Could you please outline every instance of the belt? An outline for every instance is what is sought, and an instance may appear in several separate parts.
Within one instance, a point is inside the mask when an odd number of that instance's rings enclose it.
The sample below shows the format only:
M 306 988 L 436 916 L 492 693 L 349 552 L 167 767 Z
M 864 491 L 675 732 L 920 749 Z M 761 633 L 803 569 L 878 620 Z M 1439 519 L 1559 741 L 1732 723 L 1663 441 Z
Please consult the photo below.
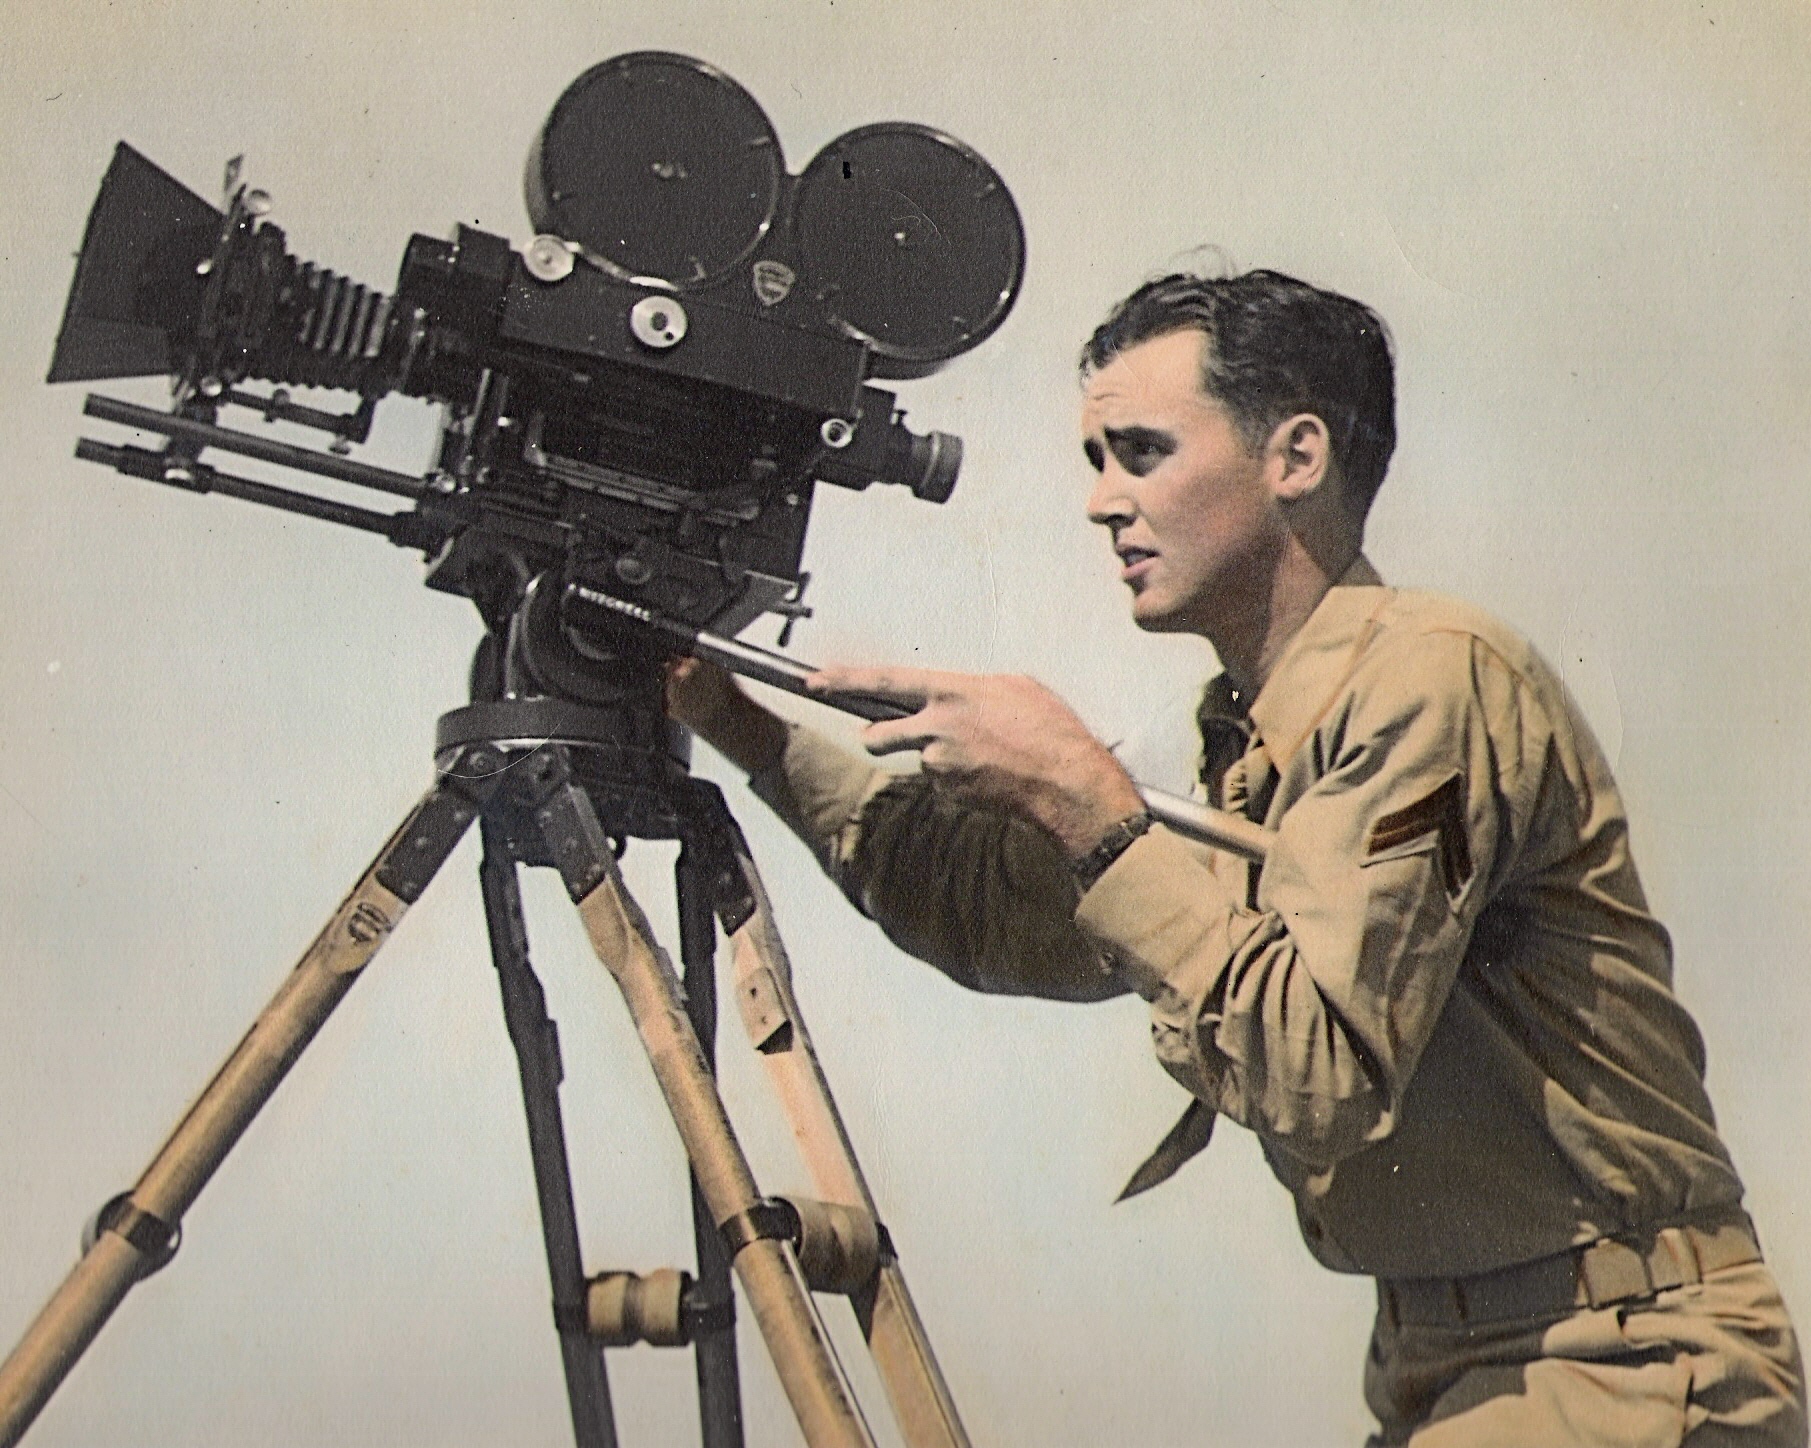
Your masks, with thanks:
M 1378 1279 L 1379 1306 L 1397 1326 L 1462 1326 L 1512 1320 L 1562 1316 L 1576 1310 L 1601 1308 L 1653 1297 L 1661 1291 L 1697 1283 L 1718 1270 L 1761 1261 L 1762 1255 L 1750 1218 L 1740 1213 L 1603 1239 L 1555 1255 L 1480 1274 L 1455 1278 Z

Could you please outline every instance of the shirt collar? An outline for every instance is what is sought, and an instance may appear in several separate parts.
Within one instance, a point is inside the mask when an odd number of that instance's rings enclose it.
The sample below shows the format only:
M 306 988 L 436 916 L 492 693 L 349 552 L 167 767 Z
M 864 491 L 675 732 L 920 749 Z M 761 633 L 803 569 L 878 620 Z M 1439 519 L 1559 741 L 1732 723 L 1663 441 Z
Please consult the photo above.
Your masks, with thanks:
M 1375 630 L 1377 616 L 1389 595 L 1373 565 L 1361 553 L 1327 592 L 1285 649 L 1257 696 L 1244 700 L 1224 673 L 1210 682 L 1204 695 L 1202 713 L 1236 717 L 1247 712 L 1274 763 L 1280 768 L 1314 729 L 1335 700 Z

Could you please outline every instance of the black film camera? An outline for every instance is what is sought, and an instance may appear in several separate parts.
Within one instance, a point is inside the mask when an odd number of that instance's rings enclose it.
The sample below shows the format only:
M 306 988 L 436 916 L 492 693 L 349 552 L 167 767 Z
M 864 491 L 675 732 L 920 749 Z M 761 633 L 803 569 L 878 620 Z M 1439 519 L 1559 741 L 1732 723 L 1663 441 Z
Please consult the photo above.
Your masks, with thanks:
M 621 618 L 590 609 L 582 596 L 599 592 L 729 635 L 763 613 L 803 614 L 801 554 L 814 484 L 899 483 L 932 502 L 948 498 L 961 458 L 959 438 L 910 432 L 880 380 L 919 377 L 982 341 L 1006 318 L 1023 276 L 1024 230 L 1009 191 L 982 157 L 946 135 L 908 122 L 862 126 L 829 143 L 797 176 L 787 174 L 776 134 L 754 99 L 724 73 L 690 58 L 646 51 L 605 61 L 581 75 L 560 98 L 529 152 L 525 190 L 536 237 L 518 252 L 502 237 L 460 226 L 452 240 L 412 236 L 388 296 L 291 255 L 263 197 L 228 168 L 226 210 L 216 210 L 121 142 L 91 213 L 49 380 L 170 374 L 176 382 L 171 413 L 91 396 L 89 414 L 163 434 L 161 450 L 83 440 L 77 454 L 156 481 L 233 495 L 380 533 L 427 556 L 429 586 L 471 597 L 510 658 L 549 691 L 604 705 L 647 683 L 609 634 Z M 345 455 L 368 435 L 377 400 L 392 392 L 441 402 L 446 417 L 436 464 L 421 478 L 368 466 Z M 407 497 L 413 507 L 382 513 L 224 473 L 201 458 L 211 447 Z M 228 405 L 331 433 L 330 450 L 303 448 L 219 424 Z M 300 404 L 288 387 L 343 389 L 360 400 L 344 413 Z

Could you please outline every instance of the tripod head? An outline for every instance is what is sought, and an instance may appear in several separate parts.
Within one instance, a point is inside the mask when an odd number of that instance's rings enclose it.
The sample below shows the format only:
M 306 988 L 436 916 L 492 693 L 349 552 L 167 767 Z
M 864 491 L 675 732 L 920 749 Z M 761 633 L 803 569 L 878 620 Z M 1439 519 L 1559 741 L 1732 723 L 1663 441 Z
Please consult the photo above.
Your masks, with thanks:
M 647 631 L 616 630 L 607 647 L 591 635 L 582 644 L 561 624 L 559 581 L 545 574 L 529 582 L 503 630 L 487 632 L 473 656 L 469 705 L 442 716 L 437 729 L 437 750 L 443 757 L 464 746 L 483 742 L 500 745 L 505 756 L 516 746 L 552 741 L 577 746 L 569 751 L 576 779 L 591 796 L 611 837 L 665 839 L 677 834 L 672 802 L 689 775 L 691 735 L 665 714 L 663 669 L 666 656 Z M 542 852 L 525 843 L 536 833 L 532 823 L 518 826 L 519 854 L 543 864 Z

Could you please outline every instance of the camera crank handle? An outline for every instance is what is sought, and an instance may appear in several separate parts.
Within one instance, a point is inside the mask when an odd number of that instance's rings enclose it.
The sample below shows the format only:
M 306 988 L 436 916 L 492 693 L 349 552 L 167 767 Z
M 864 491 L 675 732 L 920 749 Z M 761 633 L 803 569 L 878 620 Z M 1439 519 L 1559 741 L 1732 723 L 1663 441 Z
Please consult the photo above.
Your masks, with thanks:
M 703 630 L 578 584 L 570 592 L 584 601 L 638 621 L 676 640 L 691 654 L 737 674 L 871 721 L 906 717 L 915 710 L 891 700 L 857 694 L 821 694 L 807 688 L 805 682 L 816 670 L 784 655 Z M 1254 862 L 1263 862 L 1274 833 L 1240 815 L 1213 809 L 1188 798 L 1140 785 L 1139 790 L 1154 819 L 1176 832 Z

